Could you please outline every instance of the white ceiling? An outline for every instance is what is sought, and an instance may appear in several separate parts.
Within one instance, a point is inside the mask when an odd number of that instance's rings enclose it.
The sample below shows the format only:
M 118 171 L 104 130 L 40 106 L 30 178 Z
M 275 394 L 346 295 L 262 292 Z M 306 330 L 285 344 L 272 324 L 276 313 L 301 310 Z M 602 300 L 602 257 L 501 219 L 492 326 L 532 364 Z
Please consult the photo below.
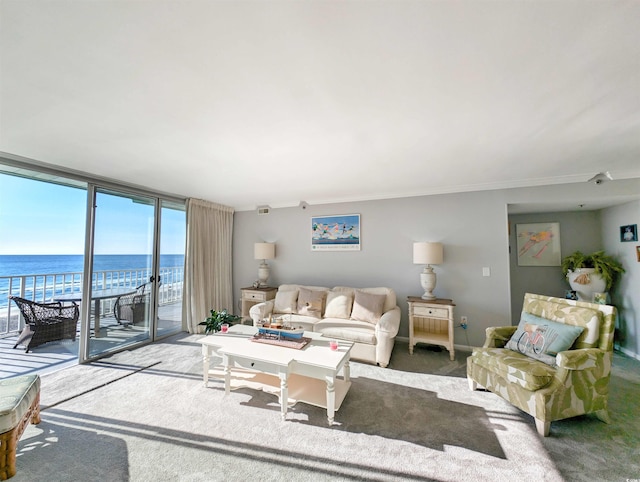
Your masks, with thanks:
M 615 179 L 640 178 L 640 1 L 247 1 L 167 1 L 1 0 L 0 151 L 184 196 L 202 198 L 246 210 L 265 203 L 272 207 L 393 197 L 586 181 L 597 172 L 609 171 Z

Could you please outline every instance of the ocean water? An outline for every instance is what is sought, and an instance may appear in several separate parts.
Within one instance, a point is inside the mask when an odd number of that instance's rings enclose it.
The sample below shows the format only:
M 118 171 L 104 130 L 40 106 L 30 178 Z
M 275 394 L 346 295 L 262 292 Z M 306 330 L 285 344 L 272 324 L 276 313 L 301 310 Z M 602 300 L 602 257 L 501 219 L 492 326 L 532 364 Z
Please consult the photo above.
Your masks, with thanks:
M 17 279 L 13 281 L 13 293 L 9 293 L 9 277 L 27 276 L 25 284 L 25 297 L 31 298 L 34 292 L 42 292 L 46 284 L 46 297 L 50 297 L 54 290 L 58 294 L 72 291 L 82 285 L 83 255 L 0 255 L 0 308 L 7 307 L 9 294 L 17 295 Z M 150 274 L 151 255 L 96 255 L 94 262 L 94 277 L 96 273 L 119 271 L 123 273 L 116 277 L 119 283 L 130 281 L 131 272 L 136 276 L 140 276 L 146 280 Z M 161 271 L 165 268 L 182 268 L 184 264 L 184 255 L 161 255 L 160 263 Z M 46 276 L 47 275 L 70 273 L 65 278 L 65 284 L 62 283 L 62 277 Z M 183 279 L 174 279 L 173 282 L 181 282 Z

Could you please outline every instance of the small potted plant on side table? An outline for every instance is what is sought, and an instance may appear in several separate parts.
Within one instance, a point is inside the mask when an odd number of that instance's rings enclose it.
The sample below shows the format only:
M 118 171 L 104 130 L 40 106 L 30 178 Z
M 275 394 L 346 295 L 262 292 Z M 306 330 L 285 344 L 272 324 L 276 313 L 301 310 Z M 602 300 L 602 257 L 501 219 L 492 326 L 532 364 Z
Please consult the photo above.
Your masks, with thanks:
M 212 310 L 210 312 L 210 316 L 206 318 L 203 322 L 198 324 L 205 327 L 205 334 L 215 333 L 221 330 L 221 326 L 224 324 L 231 324 L 240 320 L 242 317 L 228 313 L 226 309 L 220 311 Z

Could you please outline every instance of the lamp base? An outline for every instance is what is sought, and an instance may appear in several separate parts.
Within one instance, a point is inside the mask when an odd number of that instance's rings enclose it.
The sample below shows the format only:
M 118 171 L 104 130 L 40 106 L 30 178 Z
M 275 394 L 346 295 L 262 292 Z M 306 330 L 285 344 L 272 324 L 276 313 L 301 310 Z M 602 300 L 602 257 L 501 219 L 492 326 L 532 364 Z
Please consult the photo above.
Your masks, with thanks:
M 267 285 L 267 281 L 269 278 L 270 274 L 270 270 L 268 264 L 264 261 L 259 265 L 258 274 L 258 287 L 263 287 Z
M 436 275 L 431 266 L 427 265 L 424 270 L 420 275 L 421 285 L 425 292 L 421 297 L 422 299 L 429 300 L 433 300 L 438 299 L 432 292 L 436 285 Z

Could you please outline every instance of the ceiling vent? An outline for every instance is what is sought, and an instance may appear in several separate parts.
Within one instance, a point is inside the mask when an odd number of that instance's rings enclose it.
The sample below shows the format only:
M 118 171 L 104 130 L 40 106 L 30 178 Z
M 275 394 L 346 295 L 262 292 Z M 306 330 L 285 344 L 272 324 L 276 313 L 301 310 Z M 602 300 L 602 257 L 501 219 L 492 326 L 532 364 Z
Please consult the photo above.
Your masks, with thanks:
M 268 206 L 258 206 L 257 210 L 257 214 L 260 215 L 266 215 L 270 213 L 270 207 Z

